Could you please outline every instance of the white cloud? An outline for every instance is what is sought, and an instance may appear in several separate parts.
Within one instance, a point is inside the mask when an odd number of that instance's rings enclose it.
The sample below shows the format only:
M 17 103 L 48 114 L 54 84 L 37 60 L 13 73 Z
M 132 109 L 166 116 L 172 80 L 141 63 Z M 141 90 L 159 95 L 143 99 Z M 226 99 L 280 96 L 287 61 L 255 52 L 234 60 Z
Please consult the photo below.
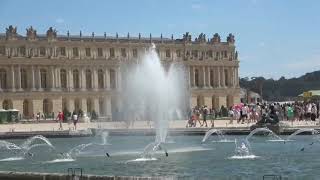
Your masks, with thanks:
M 54 21 L 59 24 L 64 23 L 64 19 L 60 18 L 58 18 Z
M 257 44 L 261 47 L 264 47 L 265 45 L 265 43 L 263 42 L 259 42 L 259 44 Z
M 202 8 L 201 4 L 192 4 L 191 7 L 192 9 L 197 10 Z

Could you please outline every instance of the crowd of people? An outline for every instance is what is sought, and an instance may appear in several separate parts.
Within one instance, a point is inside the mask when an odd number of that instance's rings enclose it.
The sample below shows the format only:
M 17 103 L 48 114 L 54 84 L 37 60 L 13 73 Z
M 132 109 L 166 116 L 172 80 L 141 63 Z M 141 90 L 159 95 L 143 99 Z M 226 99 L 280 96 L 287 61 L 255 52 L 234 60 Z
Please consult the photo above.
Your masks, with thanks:
M 301 102 L 281 103 L 275 102 L 277 103 L 268 103 L 246 104 L 242 103 L 236 104 L 232 106 L 227 109 L 223 106 L 218 110 L 204 106 L 200 107 L 196 106 L 190 111 L 188 123 L 187 123 L 186 127 L 197 127 L 197 123 L 202 127 L 208 127 L 207 119 L 211 121 L 211 127 L 214 127 L 214 120 L 221 117 L 229 117 L 229 124 L 233 124 L 234 122 L 241 123 L 255 123 L 261 120 L 264 115 L 270 114 L 276 117 L 278 121 L 284 120 L 291 121 L 315 121 L 319 116 L 319 102 Z

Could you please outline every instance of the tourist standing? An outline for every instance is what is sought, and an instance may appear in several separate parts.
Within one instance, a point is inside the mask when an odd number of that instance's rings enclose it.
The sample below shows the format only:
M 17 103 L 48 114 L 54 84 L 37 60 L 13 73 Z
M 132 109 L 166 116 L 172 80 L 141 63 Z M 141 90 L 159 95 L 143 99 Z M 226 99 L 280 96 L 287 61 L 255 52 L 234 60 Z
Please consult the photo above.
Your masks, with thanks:
M 208 127 L 207 124 L 206 117 L 207 119 L 208 110 L 206 106 L 204 106 L 202 111 L 203 121 L 202 125 L 201 125 L 202 127 L 205 123 L 207 125 L 204 127 Z
M 56 119 L 58 120 L 59 124 L 59 130 L 63 130 L 62 124 L 63 118 L 63 113 L 61 112 L 59 112 Z
M 72 118 L 74 126 L 75 131 L 77 128 L 78 116 L 74 111 L 73 113 Z

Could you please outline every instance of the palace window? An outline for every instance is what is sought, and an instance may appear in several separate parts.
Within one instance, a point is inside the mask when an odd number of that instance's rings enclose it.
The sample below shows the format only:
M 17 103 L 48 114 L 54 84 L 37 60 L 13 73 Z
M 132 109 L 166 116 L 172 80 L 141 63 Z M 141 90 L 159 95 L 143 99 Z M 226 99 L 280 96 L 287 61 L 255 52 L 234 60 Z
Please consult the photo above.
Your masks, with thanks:
M 21 56 L 25 56 L 26 52 L 26 50 L 25 46 L 21 46 L 19 49 L 19 52 Z
M 126 57 L 127 56 L 126 51 L 126 49 L 125 48 L 121 48 L 121 55 L 122 57 Z
M 27 87 L 27 73 L 26 69 L 20 69 L 21 77 L 21 87 L 22 89 L 26 89 Z
M 192 50 L 192 56 L 195 58 L 199 57 L 198 56 L 198 51 L 196 50 Z
M 100 89 L 104 88 L 104 73 L 102 69 L 99 69 L 98 72 L 98 88 Z
M 181 50 L 176 50 L 176 53 L 177 57 L 181 57 Z
M 103 49 L 102 48 L 98 48 L 98 57 L 102 57 L 103 55 Z
M 218 60 L 220 56 L 220 53 L 218 52 L 216 52 L 215 60 Z
M 4 100 L 2 104 L 2 109 L 8 110 L 9 109 L 13 109 L 13 104 L 11 100 Z
M 228 86 L 229 85 L 228 80 L 229 82 L 228 75 L 228 71 L 226 68 L 224 71 L 225 78 L 224 76 L 225 80 L 224 78 L 225 82 L 225 86 Z
M 80 83 L 79 78 L 79 71 L 77 70 L 73 70 L 73 84 L 75 89 L 79 89 L 80 88 L 80 84 L 79 81 Z
M 213 70 L 210 70 L 210 76 L 209 74 L 210 78 L 210 86 L 213 87 L 214 87 L 214 75 Z
M 7 73 L 5 69 L 0 69 L 0 89 L 7 89 Z
M 110 48 L 110 57 L 113 58 L 115 57 L 115 52 L 114 48 Z
M 110 88 L 112 89 L 116 89 L 116 75 L 115 70 L 111 69 L 110 70 Z
M 224 58 L 227 58 L 227 51 L 224 51 Z
M 60 47 L 60 55 L 62 56 L 66 56 L 66 48 L 64 47 Z
M 86 88 L 88 89 L 92 89 L 92 75 L 91 70 L 87 69 L 86 72 Z
M 199 73 L 198 69 L 195 69 L 195 76 L 194 74 L 195 78 L 194 76 L 195 80 L 195 86 L 199 86 Z
M 0 46 L 0 55 L 5 55 L 5 46 Z
M 89 48 L 85 48 L 85 53 L 87 57 L 91 57 L 91 49 Z
M 40 47 L 40 56 L 45 56 L 46 55 L 46 51 L 45 47 Z
M 138 54 L 137 49 L 133 49 L 133 57 L 137 58 L 138 56 Z
M 79 49 L 76 47 L 74 47 L 73 50 L 73 55 L 74 57 L 78 57 L 79 55 Z
M 213 53 L 212 50 L 211 50 L 207 51 L 207 53 L 208 57 L 212 58 L 213 57 Z
M 167 49 L 166 52 L 166 57 L 169 58 L 171 57 L 171 54 L 170 49 Z
M 41 88 L 45 88 L 43 89 L 47 88 L 47 70 L 43 69 L 41 69 L 40 72 L 41 79 L 40 77 Z
M 61 69 L 60 72 L 60 79 L 61 83 L 60 81 L 61 85 L 61 88 L 67 88 L 67 73 L 65 69 Z
M 31 118 L 32 116 L 32 109 L 31 111 L 32 106 L 32 102 L 29 100 L 25 99 L 23 102 L 23 117 L 26 118 Z

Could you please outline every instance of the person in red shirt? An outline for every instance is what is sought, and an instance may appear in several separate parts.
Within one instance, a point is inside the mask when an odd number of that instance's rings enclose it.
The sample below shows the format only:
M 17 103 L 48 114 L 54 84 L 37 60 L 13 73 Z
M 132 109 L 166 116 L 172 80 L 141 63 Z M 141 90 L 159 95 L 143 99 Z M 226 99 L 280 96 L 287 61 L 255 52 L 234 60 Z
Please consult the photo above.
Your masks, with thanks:
M 60 124 L 59 130 L 63 130 L 62 123 L 64 116 L 62 112 L 59 112 L 57 118 L 58 122 L 59 120 L 59 126 Z

